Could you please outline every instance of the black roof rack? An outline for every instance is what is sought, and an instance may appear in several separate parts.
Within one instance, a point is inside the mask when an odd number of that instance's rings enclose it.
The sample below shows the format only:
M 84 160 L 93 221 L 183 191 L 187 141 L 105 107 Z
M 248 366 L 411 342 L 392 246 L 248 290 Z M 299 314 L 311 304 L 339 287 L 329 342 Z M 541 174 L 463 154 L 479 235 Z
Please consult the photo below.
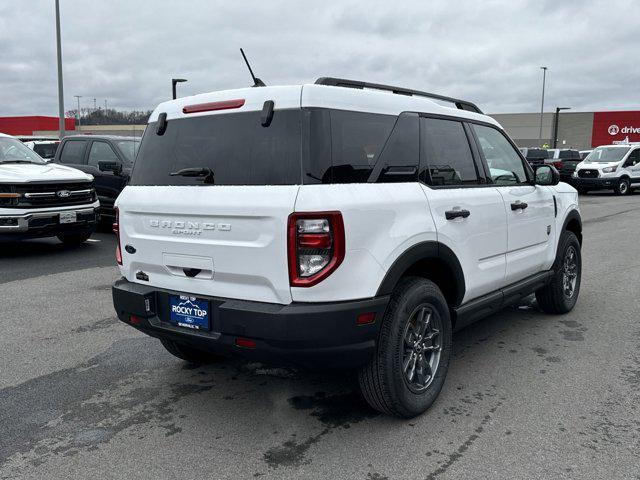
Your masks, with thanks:
M 321 77 L 316 80 L 315 84 L 331 86 L 336 86 L 360 89 L 375 89 L 393 92 L 395 94 L 410 96 L 421 96 L 452 103 L 459 109 L 465 110 L 481 114 L 483 113 L 476 105 L 471 102 L 459 99 L 421 91 L 386 85 L 353 80 L 335 78 L 331 77 Z

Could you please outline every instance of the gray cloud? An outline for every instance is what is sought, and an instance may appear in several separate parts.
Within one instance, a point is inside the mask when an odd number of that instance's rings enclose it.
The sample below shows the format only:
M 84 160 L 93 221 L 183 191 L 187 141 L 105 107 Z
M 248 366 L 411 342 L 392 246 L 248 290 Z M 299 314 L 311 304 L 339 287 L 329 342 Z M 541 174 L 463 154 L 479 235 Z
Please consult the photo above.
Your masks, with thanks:
M 419 1 L 389 2 L 350 1 L 300 2 L 282 0 L 230 2 L 217 1 L 121 0 L 99 1 L 61 0 L 66 109 L 75 107 L 74 95 L 83 95 L 83 106 L 90 106 L 95 96 L 100 106 L 107 97 L 110 106 L 129 109 L 150 109 L 170 95 L 170 78 L 176 75 L 190 80 L 179 87 L 182 95 L 249 85 L 249 78 L 237 49 L 244 46 L 258 75 L 269 84 L 308 83 L 320 76 L 340 76 L 405 86 L 470 99 L 489 112 L 536 111 L 539 107 L 541 79 L 540 65 L 548 65 L 547 111 L 560 104 L 579 110 L 640 108 L 640 68 L 636 60 L 640 44 L 638 3 L 632 0 L 608 1 L 581 0 L 505 1 Z M 54 9 L 52 0 L 32 0 L 0 4 L 0 115 L 57 114 Z

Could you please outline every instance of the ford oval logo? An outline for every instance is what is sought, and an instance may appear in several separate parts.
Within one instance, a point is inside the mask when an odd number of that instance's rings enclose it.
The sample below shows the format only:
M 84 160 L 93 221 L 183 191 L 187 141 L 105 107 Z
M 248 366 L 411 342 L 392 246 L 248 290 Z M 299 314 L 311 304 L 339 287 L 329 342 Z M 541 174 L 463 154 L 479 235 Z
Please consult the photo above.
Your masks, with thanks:
M 70 191 L 66 190 L 62 190 L 60 191 L 59 191 L 55 194 L 60 198 L 66 198 L 70 196 L 71 195 Z

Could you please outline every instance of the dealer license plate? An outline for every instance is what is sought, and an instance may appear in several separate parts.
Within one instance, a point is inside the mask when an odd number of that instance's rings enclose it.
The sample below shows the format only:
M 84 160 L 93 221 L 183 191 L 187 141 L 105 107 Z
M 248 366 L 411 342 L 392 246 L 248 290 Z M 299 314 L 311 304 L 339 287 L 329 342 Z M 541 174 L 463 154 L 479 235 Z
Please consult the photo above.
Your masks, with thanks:
M 171 295 L 169 303 L 170 313 L 170 323 L 177 326 L 197 330 L 210 330 L 210 301 L 199 299 L 195 297 L 183 295 Z

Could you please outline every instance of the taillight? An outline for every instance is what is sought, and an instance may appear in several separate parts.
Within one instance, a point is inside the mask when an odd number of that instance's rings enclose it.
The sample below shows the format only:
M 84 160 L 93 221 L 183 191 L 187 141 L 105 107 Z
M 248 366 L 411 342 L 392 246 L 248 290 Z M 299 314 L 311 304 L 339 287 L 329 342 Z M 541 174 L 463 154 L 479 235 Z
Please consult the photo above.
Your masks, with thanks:
M 297 287 L 309 287 L 318 283 L 334 272 L 344 259 L 345 251 L 345 239 L 343 219 L 340 212 L 320 212 L 308 213 L 291 213 L 288 222 L 288 257 L 290 285 Z
M 562 161 L 555 161 L 554 163 L 553 161 L 553 165 L 556 169 L 560 170 L 562 167 Z
M 122 260 L 122 256 L 120 244 L 119 223 L 119 212 L 117 207 L 115 207 L 115 221 L 112 226 L 113 232 L 116 236 L 117 245 L 116 250 L 116 260 L 119 265 L 123 264 Z

